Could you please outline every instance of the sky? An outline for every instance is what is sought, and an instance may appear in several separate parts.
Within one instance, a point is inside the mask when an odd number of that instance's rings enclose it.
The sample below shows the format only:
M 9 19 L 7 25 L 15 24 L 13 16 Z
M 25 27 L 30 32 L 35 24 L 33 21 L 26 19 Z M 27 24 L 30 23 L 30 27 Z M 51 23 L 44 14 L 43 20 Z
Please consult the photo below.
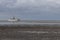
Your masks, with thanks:
M 60 20 L 60 0 L 0 0 L 0 19 L 6 19 L 14 16 L 23 20 Z

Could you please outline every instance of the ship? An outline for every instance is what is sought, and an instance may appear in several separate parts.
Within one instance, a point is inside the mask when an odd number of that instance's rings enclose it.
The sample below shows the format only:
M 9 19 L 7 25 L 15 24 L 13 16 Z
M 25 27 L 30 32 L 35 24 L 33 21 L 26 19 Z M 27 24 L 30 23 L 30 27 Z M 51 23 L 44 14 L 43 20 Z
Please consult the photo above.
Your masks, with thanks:
M 17 17 L 13 17 L 7 20 L 11 22 L 17 22 L 21 20 L 16 18 Z

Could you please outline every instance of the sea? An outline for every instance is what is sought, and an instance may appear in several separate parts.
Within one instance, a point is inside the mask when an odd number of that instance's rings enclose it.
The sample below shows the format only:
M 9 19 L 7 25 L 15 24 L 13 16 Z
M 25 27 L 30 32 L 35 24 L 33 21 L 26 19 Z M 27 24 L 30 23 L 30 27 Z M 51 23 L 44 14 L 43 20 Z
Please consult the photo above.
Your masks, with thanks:
M 22 25 L 20 24 L 32 25 L 60 25 L 60 23 L 55 23 L 51 22 L 53 23 L 49 23 L 43 22 L 44 23 L 36 22 L 22 22 L 18 21 L 20 22 L 0 22 L 0 25 L 4 25 L 7 24 L 5 25 L 13 24 L 17 25 L 18 24 Z

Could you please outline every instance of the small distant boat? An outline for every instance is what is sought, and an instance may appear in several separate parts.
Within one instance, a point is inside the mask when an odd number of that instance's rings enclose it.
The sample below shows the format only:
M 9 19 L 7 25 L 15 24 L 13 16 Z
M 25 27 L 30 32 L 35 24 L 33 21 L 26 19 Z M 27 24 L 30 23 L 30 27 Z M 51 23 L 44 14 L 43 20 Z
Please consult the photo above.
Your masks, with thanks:
M 17 17 L 13 17 L 9 19 L 8 20 L 8 21 L 15 22 L 17 22 L 21 20 L 16 18 Z

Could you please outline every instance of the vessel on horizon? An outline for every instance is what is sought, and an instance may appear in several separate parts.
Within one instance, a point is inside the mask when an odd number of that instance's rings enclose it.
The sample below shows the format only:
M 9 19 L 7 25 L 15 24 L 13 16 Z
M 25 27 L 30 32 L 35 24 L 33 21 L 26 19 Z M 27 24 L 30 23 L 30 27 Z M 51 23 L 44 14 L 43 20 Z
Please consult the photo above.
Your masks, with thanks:
M 15 17 L 11 17 L 13 18 L 8 19 L 8 21 L 17 22 L 21 20 Z

